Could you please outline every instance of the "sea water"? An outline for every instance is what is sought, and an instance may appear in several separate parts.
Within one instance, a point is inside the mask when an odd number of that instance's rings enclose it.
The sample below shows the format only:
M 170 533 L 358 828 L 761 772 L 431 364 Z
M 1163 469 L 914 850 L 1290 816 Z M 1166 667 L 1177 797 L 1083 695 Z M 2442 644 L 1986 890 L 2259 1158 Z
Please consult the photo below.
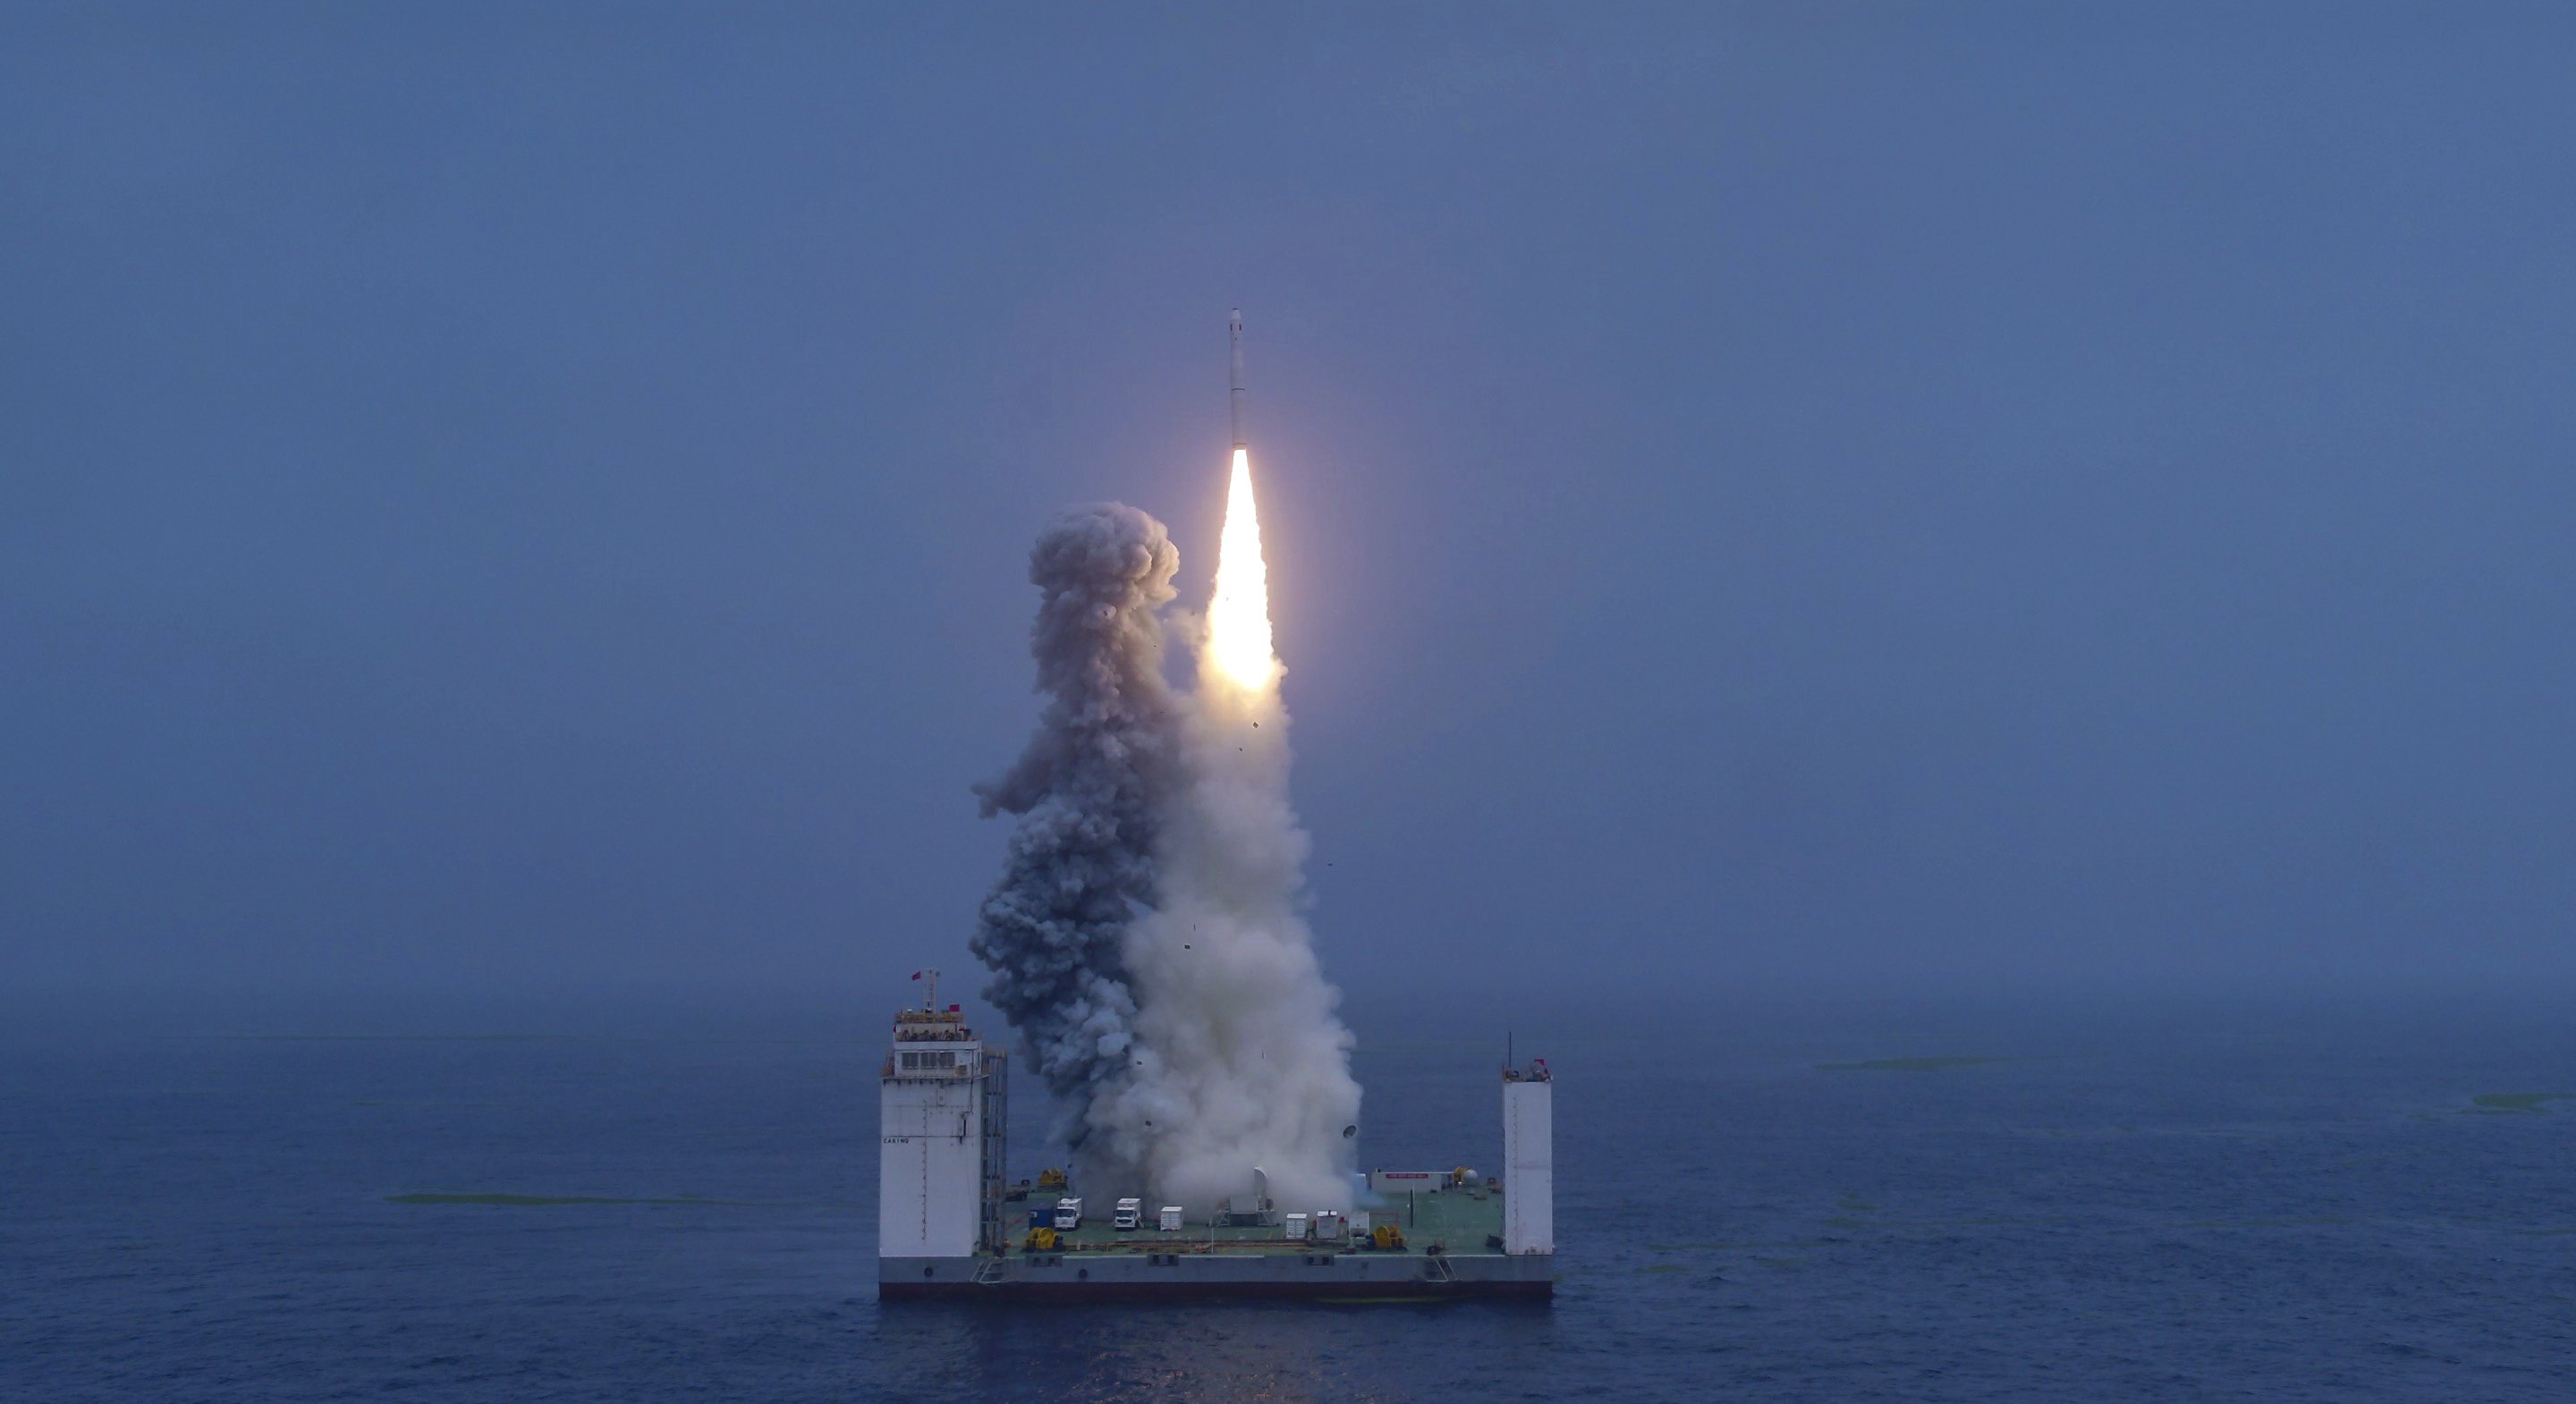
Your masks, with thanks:
M 0 1034 L 0 1400 L 1818 1400 L 2576 1400 L 2576 1098 L 2576 1021 L 2527 1004 L 2032 1001 L 1526 1011 L 1357 1009 L 1367 1164 L 1494 1169 L 1504 1028 L 1556 1070 L 1558 1292 L 1553 1305 L 881 1307 L 873 1296 L 877 1019 L 596 1017 L 554 1010 L 127 1020 L 60 1014 Z M 1049 1163 L 1044 1110 L 1024 1078 L 1013 1140 L 1016 1176 Z

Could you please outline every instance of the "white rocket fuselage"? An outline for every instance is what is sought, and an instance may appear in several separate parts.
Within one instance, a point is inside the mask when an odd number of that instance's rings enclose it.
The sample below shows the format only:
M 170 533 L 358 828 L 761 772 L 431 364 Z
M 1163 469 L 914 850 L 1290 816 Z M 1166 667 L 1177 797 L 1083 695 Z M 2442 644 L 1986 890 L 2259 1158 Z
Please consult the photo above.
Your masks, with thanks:
M 1243 323 L 1239 308 L 1233 310 L 1230 317 L 1231 355 L 1230 410 L 1234 449 L 1243 450 L 1246 446 L 1242 412 L 1245 390 L 1243 347 Z

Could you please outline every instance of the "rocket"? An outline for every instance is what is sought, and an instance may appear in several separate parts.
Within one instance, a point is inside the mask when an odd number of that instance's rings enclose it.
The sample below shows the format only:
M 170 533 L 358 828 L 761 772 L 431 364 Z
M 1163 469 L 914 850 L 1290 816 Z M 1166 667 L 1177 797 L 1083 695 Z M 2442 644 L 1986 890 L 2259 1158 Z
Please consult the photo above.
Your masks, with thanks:
M 1236 307 L 1230 314 L 1231 363 L 1230 412 L 1234 449 L 1242 452 L 1246 447 L 1242 413 L 1245 385 L 1243 349 L 1243 324 L 1240 309 Z

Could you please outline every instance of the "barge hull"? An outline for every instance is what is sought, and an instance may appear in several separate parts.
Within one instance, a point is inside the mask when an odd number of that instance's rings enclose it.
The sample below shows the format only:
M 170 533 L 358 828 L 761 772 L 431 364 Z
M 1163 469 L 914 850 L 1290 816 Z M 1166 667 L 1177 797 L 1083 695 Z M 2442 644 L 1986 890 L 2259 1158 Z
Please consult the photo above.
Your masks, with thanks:
M 1200 1302 L 1226 1300 L 1294 1300 L 1326 1304 L 1474 1300 L 1548 1301 L 1552 1296 L 1551 1282 L 1428 1282 L 1416 1281 L 1345 1287 L 1319 1284 L 1250 1282 L 1066 1283 L 882 1283 L 880 1301 L 935 1301 L 998 1304 L 1059 1304 L 1105 1302 Z
M 1554 1256 L 1321 1254 L 1170 1255 L 1106 1254 L 880 1260 L 880 1301 L 965 1301 L 995 1303 L 1065 1303 L 1119 1301 L 1293 1300 L 1332 1303 L 1501 1299 L 1544 1302 L 1553 1296 Z

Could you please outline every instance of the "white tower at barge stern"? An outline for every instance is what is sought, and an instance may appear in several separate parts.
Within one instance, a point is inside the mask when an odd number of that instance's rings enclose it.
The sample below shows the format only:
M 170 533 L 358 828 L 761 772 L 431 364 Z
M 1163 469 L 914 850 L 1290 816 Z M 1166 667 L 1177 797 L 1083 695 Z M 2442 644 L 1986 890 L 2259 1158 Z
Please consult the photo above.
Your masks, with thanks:
M 1543 1059 L 1534 1059 L 1526 1067 L 1503 1070 L 1504 1176 L 1504 1252 L 1512 1256 L 1553 1254 L 1552 1175 L 1552 1075 Z
M 907 1008 L 896 1014 L 890 1053 L 881 1070 L 880 1248 L 881 1280 L 934 1281 L 971 1275 L 976 1251 L 1003 1252 L 1003 1154 L 1007 1123 L 1007 1059 L 1003 1050 L 982 1045 L 955 1005 L 940 1009 L 935 1003 L 937 971 L 922 971 L 926 995 L 920 1008 Z

